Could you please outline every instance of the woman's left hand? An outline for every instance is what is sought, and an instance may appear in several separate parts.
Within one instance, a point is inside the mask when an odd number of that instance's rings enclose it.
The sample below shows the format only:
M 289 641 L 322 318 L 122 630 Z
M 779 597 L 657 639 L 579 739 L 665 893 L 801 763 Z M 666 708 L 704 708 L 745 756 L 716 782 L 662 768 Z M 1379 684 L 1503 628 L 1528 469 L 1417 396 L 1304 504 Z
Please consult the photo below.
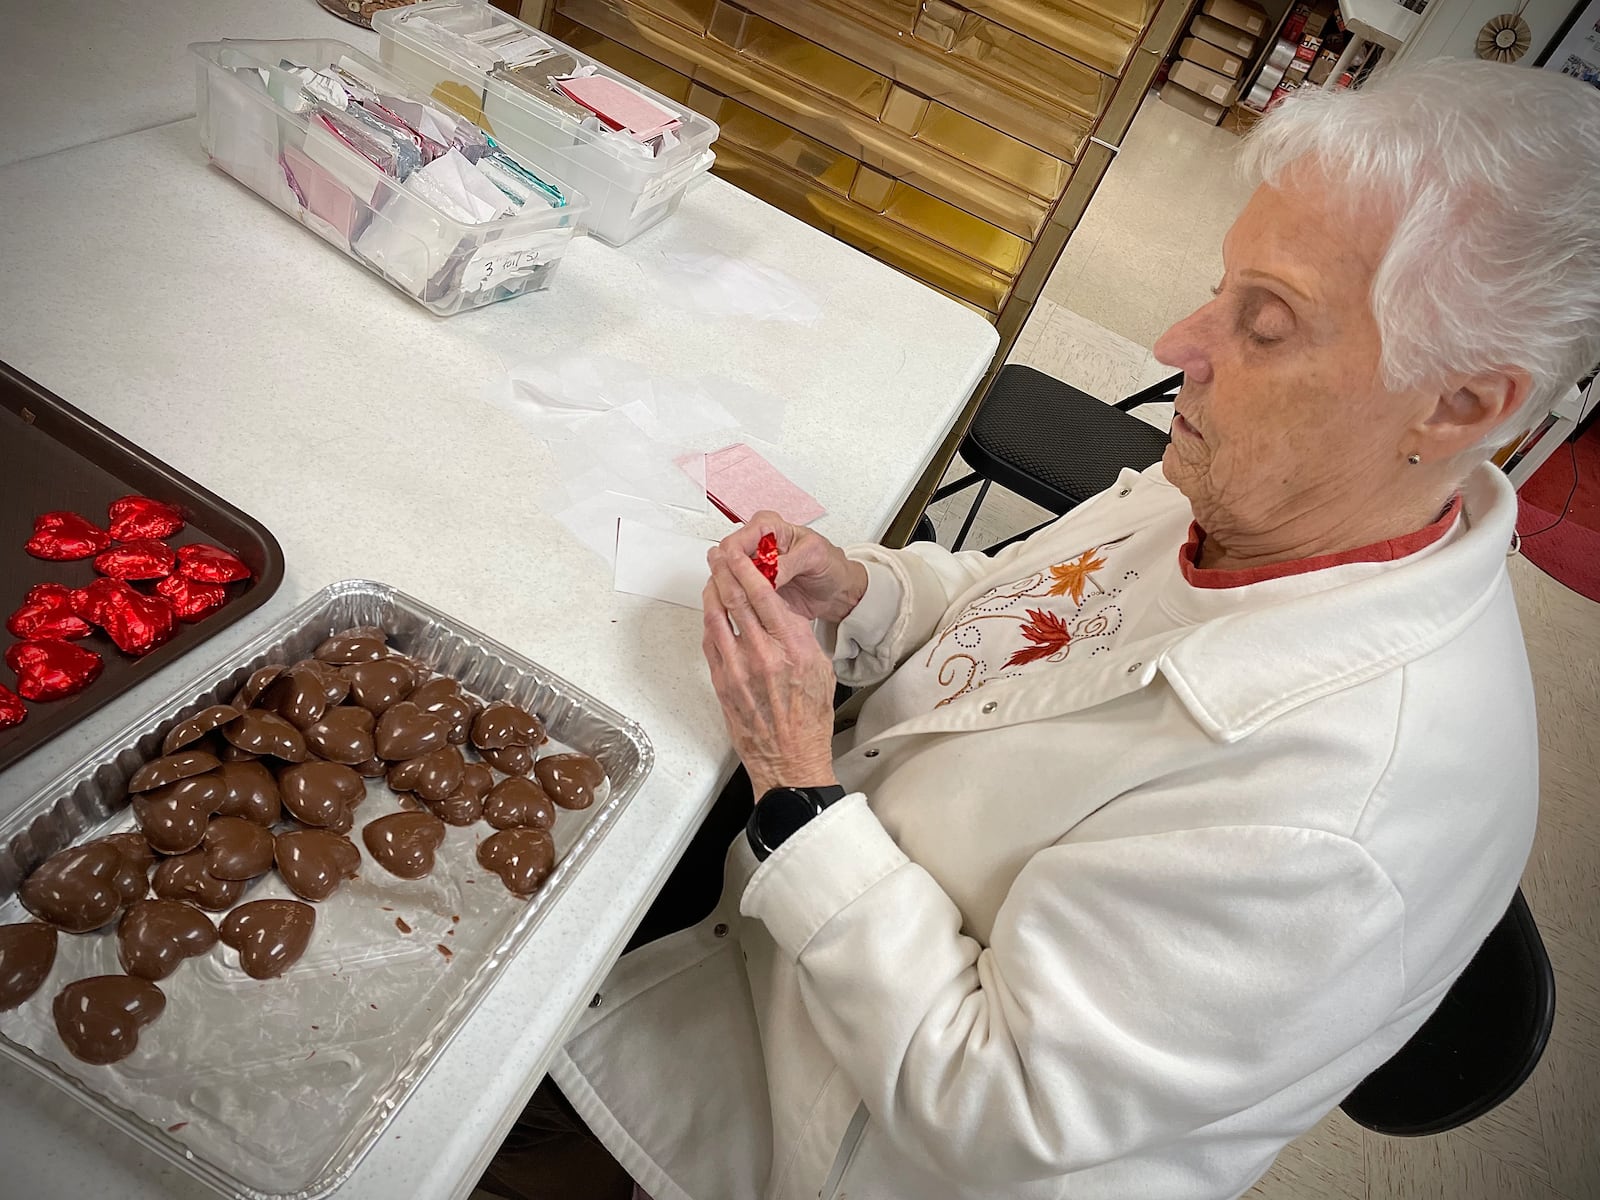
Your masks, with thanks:
M 756 798 L 775 786 L 823 786 L 836 783 L 831 754 L 835 677 L 831 662 L 816 640 L 810 622 L 790 609 L 747 556 L 716 546 L 707 553 L 711 576 L 703 592 L 704 633 L 702 646 L 731 739 L 748 771 Z

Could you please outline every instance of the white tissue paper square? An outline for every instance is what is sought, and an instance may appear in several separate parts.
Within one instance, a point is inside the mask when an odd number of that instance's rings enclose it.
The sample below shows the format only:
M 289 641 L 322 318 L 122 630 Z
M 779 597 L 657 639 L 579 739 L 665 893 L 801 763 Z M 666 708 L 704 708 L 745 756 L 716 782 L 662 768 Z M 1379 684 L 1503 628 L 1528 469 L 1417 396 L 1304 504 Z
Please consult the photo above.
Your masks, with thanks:
M 680 250 L 641 256 L 638 263 L 654 284 L 660 300 L 673 306 L 712 317 L 745 316 L 756 319 L 808 323 L 821 318 L 822 309 L 793 279 L 780 270 L 761 263 L 708 251 Z
M 618 521 L 614 575 L 614 590 L 650 597 L 697 610 L 702 608 L 702 592 L 709 576 L 706 554 L 715 542 L 623 517 Z

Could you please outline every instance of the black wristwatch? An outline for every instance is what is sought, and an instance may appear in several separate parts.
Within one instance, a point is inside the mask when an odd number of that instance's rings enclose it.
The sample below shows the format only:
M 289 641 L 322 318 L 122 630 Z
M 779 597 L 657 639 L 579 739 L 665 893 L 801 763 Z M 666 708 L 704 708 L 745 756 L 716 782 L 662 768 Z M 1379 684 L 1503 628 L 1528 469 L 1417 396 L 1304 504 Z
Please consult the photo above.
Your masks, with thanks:
M 763 861 L 804 825 L 847 794 L 842 786 L 836 784 L 818 787 L 776 787 L 766 792 L 755 805 L 746 826 L 747 838 L 758 861 Z

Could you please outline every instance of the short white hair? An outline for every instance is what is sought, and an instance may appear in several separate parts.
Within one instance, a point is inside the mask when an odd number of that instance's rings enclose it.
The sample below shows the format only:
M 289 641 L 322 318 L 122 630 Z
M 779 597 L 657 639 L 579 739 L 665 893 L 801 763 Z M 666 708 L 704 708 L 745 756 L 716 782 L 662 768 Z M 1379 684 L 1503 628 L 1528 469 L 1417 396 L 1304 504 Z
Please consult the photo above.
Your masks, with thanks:
M 1303 88 L 1285 99 L 1244 141 L 1241 165 L 1250 178 L 1273 184 L 1298 160 L 1309 160 L 1355 213 L 1375 200 L 1396 218 L 1395 229 L 1372 284 L 1371 308 L 1380 333 L 1382 380 L 1392 391 L 1427 385 L 1448 375 L 1505 367 L 1525 369 L 1533 383 L 1527 403 L 1491 440 L 1498 446 L 1538 424 L 1570 386 L 1600 361 L 1600 90 L 1552 72 L 1480 61 L 1438 60 L 1414 67 L 1403 63 L 1380 72 L 1360 91 Z

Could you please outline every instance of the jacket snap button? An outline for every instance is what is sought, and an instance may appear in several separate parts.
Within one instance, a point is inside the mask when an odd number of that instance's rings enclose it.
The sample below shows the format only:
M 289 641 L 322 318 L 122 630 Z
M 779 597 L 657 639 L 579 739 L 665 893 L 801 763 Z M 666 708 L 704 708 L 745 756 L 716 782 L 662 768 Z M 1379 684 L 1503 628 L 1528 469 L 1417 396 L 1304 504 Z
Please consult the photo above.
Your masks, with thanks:
M 728 926 L 724 923 L 719 923 L 714 926 L 713 933 L 715 937 L 722 938 L 726 936 L 728 932 Z
M 597 1008 L 601 1006 L 602 1002 L 602 994 L 596 993 L 589 1003 L 588 1007 L 593 1008 Z
M 1118 493 L 1119 497 L 1125 497 L 1131 494 L 1131 487 L 1125 487 L 1120 489 Z
M 880 752 L 877 748 L 864 751 L 864 757 L 869 758 L 874 758 L 878 756 Z
M 1139 671 L 1142 666 L 1142 662 L 1135 662 L 1127 668 L 1127 674 L 1133 674 Z
M 981 712 L 985 714 L 992 713 L 998 707 L 997 702 L 991 701 L 984 704 L 981 708 Z

